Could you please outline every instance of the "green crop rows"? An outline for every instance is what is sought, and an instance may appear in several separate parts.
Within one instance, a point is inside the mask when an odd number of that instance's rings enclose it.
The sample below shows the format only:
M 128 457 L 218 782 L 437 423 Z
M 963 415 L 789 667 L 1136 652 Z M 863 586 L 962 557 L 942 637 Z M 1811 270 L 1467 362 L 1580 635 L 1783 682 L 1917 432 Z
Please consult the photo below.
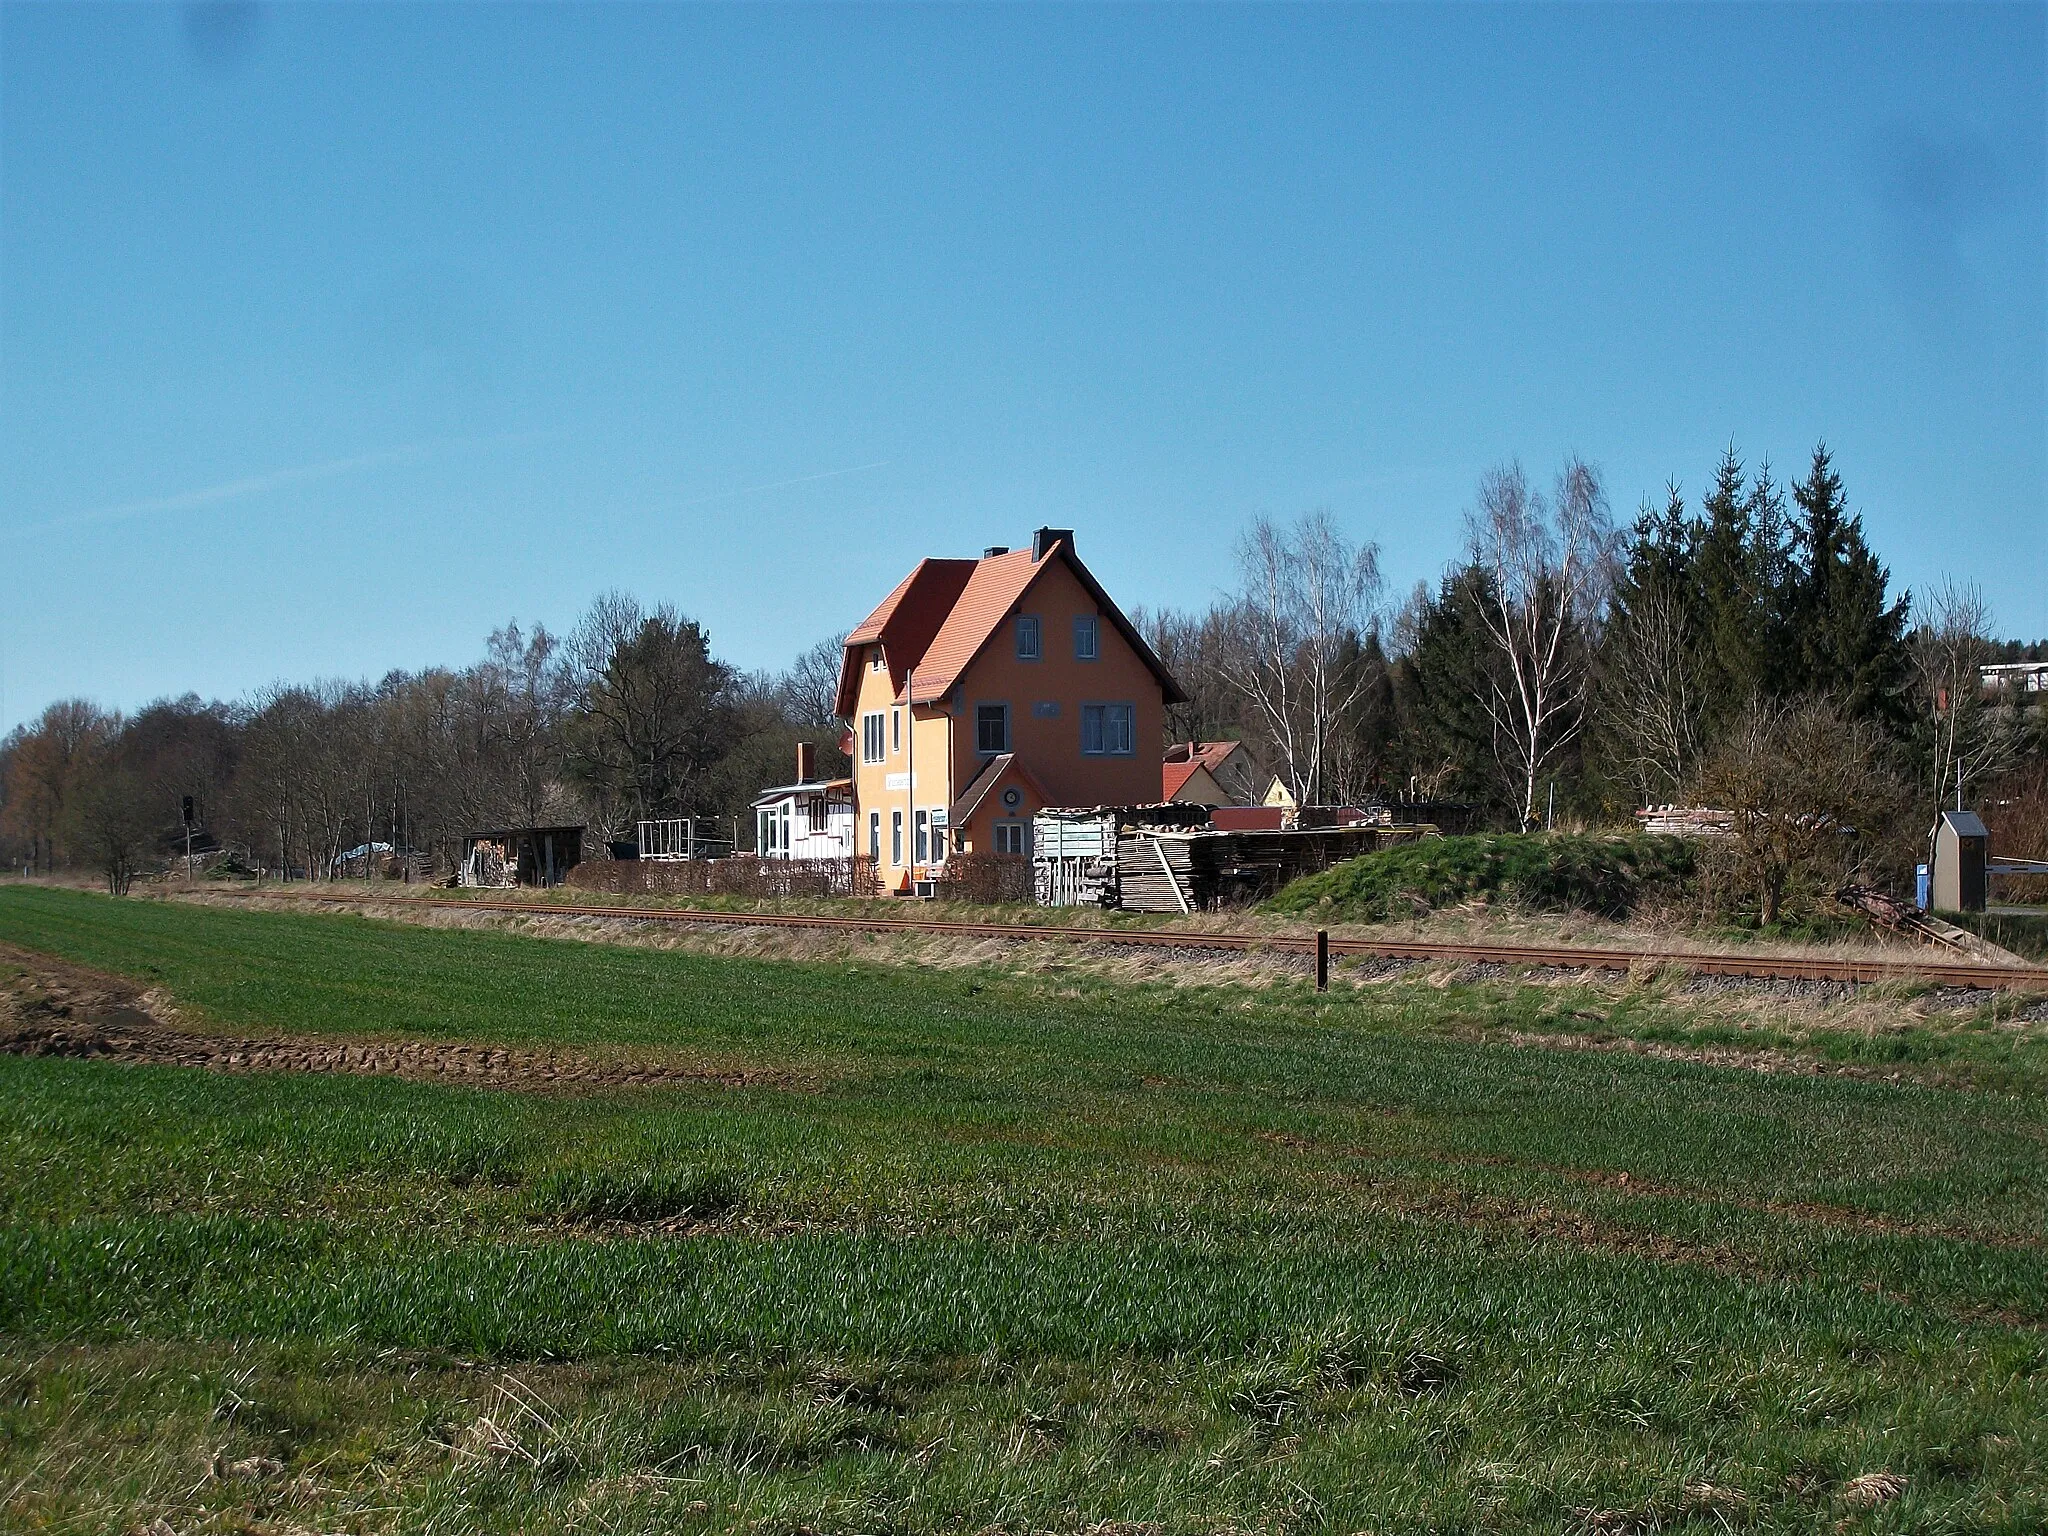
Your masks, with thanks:
M 1889 1082 L 1500 1043 L 1594 1015 L 1614 1037 L 1683 1039 L 1704 1027 L 1673 1000 L 1519 987 L 1113 987 L 1093 977 L 770 962 L 369 922 L 107 899 L 0 888 L 0 940 L 155 984 L 194 1029 L 524 1043 L 757 1072 L 752 1086 L 526 1092 L 346 1076 L 264 1076 L 0 1055 L 0 1527 L 57 1530 L 476 1530 L 1077 1531 L 1121 1521 L 1168 1531 L 2035 1530 L 2048 1521 L 2048 1116 L 2024 1030 L 1996 1024 L 1921 1053 L 1945 1074 Z

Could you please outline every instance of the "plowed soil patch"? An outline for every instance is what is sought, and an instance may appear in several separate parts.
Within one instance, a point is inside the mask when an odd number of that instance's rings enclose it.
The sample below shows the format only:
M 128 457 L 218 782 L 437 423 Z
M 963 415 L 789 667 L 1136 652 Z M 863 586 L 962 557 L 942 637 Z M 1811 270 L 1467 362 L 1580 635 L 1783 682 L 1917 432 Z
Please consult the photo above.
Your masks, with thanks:
M 125 979 L 0 945 L 0 1052 L 188 1067 L 225 1072 L 309 1072 L 388 1076 L 534 1091 L 649 1086 L 808 1087 L 791 1073 L 613 1059 L 566 1052 L 447 1042 L 332 1039 L 327 1037 L 240 1037 L 186 1029 L 164 1019 L 169 1001 Z

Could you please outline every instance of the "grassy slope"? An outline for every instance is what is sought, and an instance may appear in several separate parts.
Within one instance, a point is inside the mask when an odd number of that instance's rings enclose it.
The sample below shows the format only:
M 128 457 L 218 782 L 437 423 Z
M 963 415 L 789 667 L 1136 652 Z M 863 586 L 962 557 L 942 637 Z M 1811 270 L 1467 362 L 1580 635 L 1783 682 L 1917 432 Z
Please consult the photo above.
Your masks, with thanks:
M 1422 840 L 1360 856 L 1289 884 L 1263 908 L 1274 914 L 1372 922 L 1404 917 L 1477 899 L 1516 901 L 1539 911 L 1581 910 L 1613 917 L 1625 916 L 1644 897 L 1672 897 L 1692 870 L 1692 851 L 1685 839 L 1650 835 L 1602 836 L 1568 834 L 1484 834 Z
M 2048 1278 L 2035 1240 L 2048 1222 L 2048 1118 L 2040 1098 L 1733 1072 L 1626 1057 L 1472 1045 L 1433 1036 L 1431 1014 L 1511 1009 L 1506 993 L 1108 993 L 974 974 L 796 966 L 308 917 L 0 890 L 0 938 L 161 982 L 188 1011 L 222 1026 L 574 1041 L 802 1069 L 816 1088 L 535 1098 L 377 1080 L 248 1078 L 0 1058 L 0 1361 L 0 1480 L 31 1518 L 286 1507 L 323 1526 L 397 1504 L 409 1525 L 804 1522 L 826 1528 L 943 1528 L 950 1516 L 1073 1528 L 1106 1517 L 1301 1525 L 1554 1529 L 1577 1509 L 1796 1530 L 1841 1515 L 1851 1528 L 1953 1522 L 2019 1530 L 2048 1517 Z M 219 1448 L 322 1469 L 311 1492 L 228 1478 L 192 1489 L 196 1457 Z M 1882 1465 L 1910 1478 L 1904 1501 L 1862 1511 L 1845 1503 L 1844 1480 Z M 584 1215 L 705 1207 L 724 1219 L 690 1237 Z M 457 1358 L 499 1360 L 546 1403 L 529 1414 Z

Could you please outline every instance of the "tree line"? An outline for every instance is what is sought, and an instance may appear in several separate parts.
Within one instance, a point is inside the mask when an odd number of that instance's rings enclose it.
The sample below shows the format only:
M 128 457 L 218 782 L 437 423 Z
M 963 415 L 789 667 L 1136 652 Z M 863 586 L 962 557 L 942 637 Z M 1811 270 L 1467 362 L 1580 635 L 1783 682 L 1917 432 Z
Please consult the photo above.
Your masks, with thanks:
M 602 597 L 566 636 L 511 622 L 488 637 L 483 658 L 468 667 L 393 672 L 379 681 L 279 684 L 239 702 L 161 699 L 126 717 L 79 699 L 59 701 L 0 741 L 0 857 L 14 870 L 94 869 L 116 888 L 182 849 L 187 800 L 203 842 L 256 869 L 324 876 L 347 854 L 379 844 L 455 861 L 466 833 L 490 827 L 588 823 L 600 841 L 631 839 L 638 819 L 690 814 L 751 834 L 745 807 L 762 786 L 791 778 L 798 741 L 813 742 L 821 768 L 844 766 L 833 709 L 841 640 L 822 639 L 779 674 L 745 673 L 718 659 L 701 624 L 615 592 Z
M 1779 916 L 1792 867 L 1815 867 L 1821 846 L 1848 855 L 1834 862 L 1895 885 L 1924 848 L 1936 811 L 1965 795 L 2033 851 L 2048 838 L 2048 741 L 2039 694 L 1987 694 L 1978 683 L 1985 663 L 2048 658 L 2048 646 L 2000 640 L 1976 590 L 1949 582 L 1919 597 L 1894 591 L 1824 443 L 1788 491 L 1765 462 L 1751 472 L 1731 446 L 1693 506 L 1676 484 L 1617 528 L 1598 468 L 1570 457 L 1545 488 L 1513 462 L 1483 474 L 1464 519 L 1462 554 L 1438 580 L 1388 603 L 1374 543 L 1348 540 L 1326 512 L 1283 525 L 1260 519 L 1239 543 L 1237 586 L 1202 610 L 1145 613 L 1142 628 L 1191 697 L 1168 712 L 1171 739 L 1250 740 L 1300 805 L 1406 800 L 1463 807 L 1477 826 L 1615 825 L 1647 807 L 1676 803 L 1735 809 L 1783 804 L 1783 814 L 1751 818 L 1780 842 L 1815 846 L 1755 853 L 1740 898 L 1770 920 Z
M 1982 664 L 2048 655 L 2041 645 L 1999 640 L 1980 596 L 1952 583 L 1917 597 L 1893 590 L 1824 444 L 1791 487 L 1728 449 L 1693 505 L 1676 485 L 1617 528 L 1598 467 L 1573 456 L 1542 486 L 1513 462 L 1484 473 L 1465 513 L 1461 554 L 1438 579 L 1390 601 L 1375 543 L 1349 537 L 1328 512 L 1252 523 L 1238 543 L 1235 587 L 1202 609 L 1132 613 L 1189 698 L 1167 711 L 1167 741 L 1244 739 L 1302 805 L 1406 801 L 1458 807 L 1473 826 L 1612 825 L 1648 805 L 1784 802 L 1798 826 L 1766 828 L 1781 844 L 1819 837 L 1892 882 L 1922 846 L 1935 811 L 1965 795 L 2006 819 L 2048 816 L 2048 744 L 2026 695 L 1987 696 L 1977 683 Z M 82 700 L 60 701 L 0 742 L 0 858 L 16 869 L 95 868 L 117 887 L 178 847 L 187 796 L 202 832 L 259 869 L 323 874 L 351 851 L 379 843 L 453 858 L 465 833 L 492 826 L 588 823 L 601 841 L 631 838 L 637 819 L 686 814 L 732 821 L 741 846 L 752 837 L 746 806 L 761 787 L 788 779 L 798 740 L 815 744 L 820 768 L 844 771 L 834 706 L 841 637 L 825 637 L 779 674 L 744 673 L 717 658 L 702 625 L 616 592 L 600 598 L 566 636 L 508 623 L 470 667 L 393 673 L 378 682 L 277 685 L 243 701 L 161 700 L 126 718 Z M 1759 858 L 1747 895 L 1767 915 L 1783 903 L 1788 855 Z

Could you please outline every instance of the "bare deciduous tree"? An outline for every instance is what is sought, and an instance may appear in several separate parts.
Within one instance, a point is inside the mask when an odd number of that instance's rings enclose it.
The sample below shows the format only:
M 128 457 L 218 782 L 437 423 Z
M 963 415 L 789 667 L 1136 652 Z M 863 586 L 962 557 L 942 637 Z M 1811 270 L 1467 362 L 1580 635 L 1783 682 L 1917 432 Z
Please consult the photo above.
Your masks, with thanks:
M 1509 777 L 1524 828 L 1534 827 L 1538 780 L 1583 727 L 1590 672 L 1587 639 L 1604 603 L 1614 543 L 1606 497 L 1596 470 L 1574 457 L 1560 470 L 1553 500 L 1532 489 L 1518 462 L 1499 467 L 1481 477 L 1476 508 L 1466 516 L 1468 556 L 1485 577 L 1481 610 L 1495 652 L 1482 700 L 1493 728 L 1496 757 Z
M 800 654 L 777 682 L 778 692 L 792 723 L 798 726 L 825 729 L 836 725 L 837 693 L 845 646 L 845 635 L 843 631 L 817 642 Z
M 1239 740 L 1260 735 L 1244 721 L 1244 698 L 1227 676 L 1226 660 L 1243 645 L 1236 609 L 1226 601 L 1201 612 L 1132 609 L 1129 619 L 1187 696 L 1164 707 L 1165 742 Z M 1263 749 L 1263 742 L 1251 742 L 1255 752 Z
M 73 856 L 93 866 L 105 880 L 110 895 L 126 895 L 136 876 L 157 849 L 155 844 L 162 828 L 151 815 L 148 792 L 139 777 L 115 761 L 96 761 L 86 764 L 65 806 L 62 823 Z
M 1251 706 L 1276 754 L 1278 770 L 1299 805 L 1317 804 L 1324 794 L 1337 723 L 1375 681 L 1368 667 L 1359 664 L 1361 639 L 1375 624 L 1382 588 L 1376 544 L 1347 541 L 1328 512 L 1318 510 L 1285 529 L 1261 517 L 1241 540 L 1238 553 L 1243 589 L 1232 609 L 1237 642 L 1222 660 L 1224 676 Z
M 1672 797 L 1695 767 L 1700 747 L 1705 699 L 1698 671 L 1701 639 L 1681 593 L 1666 587 L 1652 587 L 1637 594 L 1629 609 L 1627 635 L 1609 652 L 1603 696 L 1615 739 L 1625 754 L 1624 768 L 1645 805 Z
M 2017 708 L 2009 703 L 1985 699 L 1980 670 L 1993 656 L 1992 615 L 1978 588 L 1945 580 L 1928 601 L 1913 644 L 1924 721 L 1929 722 L 1933 809 L 1959 801 L 1968 783 L 2006 771 L 2017 762 L 2024 739 Z
M 1870 725 L 1852 720 L 1826 700 L 1809 700 L 1794 706 L 1754 701 L 1704 762 L 1693 786 L 1698 802 L 1730 814 L 1726 836 L 1703 840 L 1701 853 L 1712 886 L 1717 875 L 1725 893 L 1746 893 L 1764 924 L 1776 924 L 1795 900 L 1824 894 L 1894 845 L 1903 798 L 1897 781 L 1883 769 L 1880 740 Z

